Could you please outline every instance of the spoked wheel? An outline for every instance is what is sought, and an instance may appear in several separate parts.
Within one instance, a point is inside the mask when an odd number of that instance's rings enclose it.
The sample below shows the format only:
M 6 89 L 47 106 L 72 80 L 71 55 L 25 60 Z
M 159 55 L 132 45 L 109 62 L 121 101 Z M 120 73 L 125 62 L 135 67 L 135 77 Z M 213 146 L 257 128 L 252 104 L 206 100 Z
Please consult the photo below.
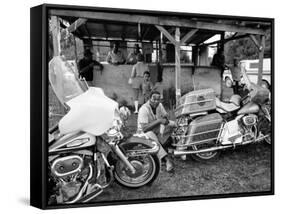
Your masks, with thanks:
M 220 154 L 220 151 L 216 150 L 218 151 L 213 151 L 200 153 L 194 154 L 191 155 L 194 160 L 202 162 L 207 162 L 211 160 L 215 160 Z M 198 145 L 191 146 L 194 151 L 206 149 L 215 147 L 216 146 L 216 142 L 214 141 L 212 142 L 208 142 Z
M 160 169 L 160 163 L 158 157 L 155 155 L 143 155 L 145 156 L 128 157 L 130 162 L 134 167 L 136 171 L 135 173 L 132 173 L 122 161 L 120 160 L 117 161 L 115 167 L 115 171 L 114 175 L 116 180 L 120 185 L 131 188 L 138 188 L 151 183 L 156 179 L 159 173 Z

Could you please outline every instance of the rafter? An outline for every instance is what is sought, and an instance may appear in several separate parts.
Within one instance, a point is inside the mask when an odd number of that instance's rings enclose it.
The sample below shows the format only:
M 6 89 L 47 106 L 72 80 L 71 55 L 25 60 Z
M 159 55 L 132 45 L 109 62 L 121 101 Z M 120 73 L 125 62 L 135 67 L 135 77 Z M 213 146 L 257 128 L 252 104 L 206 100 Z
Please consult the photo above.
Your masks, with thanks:
M 177 45 L 177 43 L 178 43 L 175 39 L 164 27 L 157 25 L 154 26 L 167 37 L 167 39 L 175 45 Z
M 67 10 L 61 10 L 56 9 L 48 11 L 51 15 L 76 17 L 100 20 L 120 21 L 130 23 L 134 23 L 151 24 L 165 26 L 185 27 L 198 29 L 202 29 L 216 31 L 220 31 L 237 32 L 244 33 L 265 35 L 266 34 L 265 30 L 249 27 L 232 24 L 222 24 L 199 21 L 184 18 L 168 17 L 170 16 L 165 17 L 161 17 L 146 15 L 135 15 L 120 13 L 98 12 L 87 11 Z
M 194 29 L 192 30 L 185 35 L 180 41 L 181 46 L 182 45 L 185 45 L 185 43 L 189 43 L 188 42 L 191 38 L 198 30 L 199 29 Z

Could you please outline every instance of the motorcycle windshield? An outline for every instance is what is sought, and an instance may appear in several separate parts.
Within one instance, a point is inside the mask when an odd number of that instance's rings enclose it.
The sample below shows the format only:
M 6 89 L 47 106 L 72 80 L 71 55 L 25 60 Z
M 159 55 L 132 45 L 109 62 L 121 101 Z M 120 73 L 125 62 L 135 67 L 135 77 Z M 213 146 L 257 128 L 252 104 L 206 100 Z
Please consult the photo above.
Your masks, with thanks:
M 60 56 L 57 56 L 52 59 L 49 63 L 49 81 L 51 85 L 54 92 L 61 103 L 63 106 L 67 102 L 76 97 L 80 95 L 85 91 L 85 87 L 83 87 L 83 83 L 79 80 L 77 72 L 75 72 L 75 68 L 70 65 L 70 63 L 69 63 Z
M 59 125 L 59 129 L 62 134 L 65 134 L 73 132 L 83 131 L 89 133 L 93 135 L 98 136 L 106 132 L 110 128 L 112 127 L 115 116 L 115 112 L 118 108 L 118 103 L 111 99 L 106 96 L 101 88 L 90 87 L 86 92 L 82 94 L 67 102 L 67 105 L 70 106 L 70 111 L 60 120 Z

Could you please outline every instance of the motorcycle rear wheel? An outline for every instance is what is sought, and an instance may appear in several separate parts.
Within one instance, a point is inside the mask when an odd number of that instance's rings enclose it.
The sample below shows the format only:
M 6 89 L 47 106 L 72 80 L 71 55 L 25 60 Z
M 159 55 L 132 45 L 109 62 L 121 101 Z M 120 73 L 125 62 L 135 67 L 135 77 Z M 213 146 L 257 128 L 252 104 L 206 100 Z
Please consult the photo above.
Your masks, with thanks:
M 192 154 L 191 157 L 195 160 L 201 162 L 207 162 L 212 161 L 216 159 L 217 159 L 220 154 L 220 153 L 219 149 L 218 151 L 206 152 L 202 153 Z M 193 147 L 191 148 L 195 151 L 197 150 L 211 148 L 215 146 L 215 141 L 212 143 L 209 142 L 198 145 L 191 146 Z
M 133 174 L 121 160 L 118 160 L 115 165 L 115 169 L 114 176 L 117 182 L 121 185 L 130 188 L 139 188 L 145 185 L 151 184 L 158 176 L 158 175 L 160 171 L 160 163 L 159 158 L 155 155 L 144 155 L 146 156 L 141 156 L 129 157 L 128 159 L 133 166 L 134 166 L 136 170 L 136 174 Z

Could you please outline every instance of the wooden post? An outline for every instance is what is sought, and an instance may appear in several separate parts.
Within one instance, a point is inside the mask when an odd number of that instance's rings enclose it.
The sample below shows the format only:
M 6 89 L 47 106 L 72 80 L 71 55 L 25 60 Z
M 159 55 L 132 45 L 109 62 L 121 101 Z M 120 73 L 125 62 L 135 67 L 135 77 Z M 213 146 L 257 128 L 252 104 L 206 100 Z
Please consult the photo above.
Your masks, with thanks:
M 160 33 L 159 48 L 159 61 L 161 65 L 163 61 L 163 53 L 162 49 L 163 39 L 163 35 L 161 31 Z
M 53 56 L 59 56 L 61 52 L 60 41 L 61 38 L 60 33 L 60 27 L 59 22 L 57 16 L 52 16 L 51 19 L 51 28 L 53 43 Z
M 155 41 L 156 51 L 156 61 L 158 64 L 159 60 L 159 52 L 158 54 L 159 46 L 159 41 L 157 40 Z
M 180 56 L 180 31 L 179 27 L 176 28 L 175 37 L 176 42 L 175 47 L 175 75 L 176 97 L 176 105 L 180 104 L 179 103 L 179 100 L 181 96 L 181 73 Z
M 221 68 L 220 73 L 221 71 L 220 76 L 221 80 L 220 81 L 221 85 L 220 83 L 221 92 L 220 97 L 222 101 L 223 95 L 223 91 L 224 93 L 223 89 L 223 85 L 224 83 L 223 78 L 224 68 Z M 223 32 L 222 31 L 221 36 L 220 40 L 221 39 L 220 47 L 222 54 L 223 52 L 223 58 L 224 56 L 224 44 L 225 32 Z
M 260 42 L 259 55 L 259 59 L 258 74 L 258 80 L 257 84 L 260 85 L 261 85 L 262 81 L 263 67 L 264 50 L 265 48 L 265 37 L 266 36 L 262 35 L 260 37 Z

